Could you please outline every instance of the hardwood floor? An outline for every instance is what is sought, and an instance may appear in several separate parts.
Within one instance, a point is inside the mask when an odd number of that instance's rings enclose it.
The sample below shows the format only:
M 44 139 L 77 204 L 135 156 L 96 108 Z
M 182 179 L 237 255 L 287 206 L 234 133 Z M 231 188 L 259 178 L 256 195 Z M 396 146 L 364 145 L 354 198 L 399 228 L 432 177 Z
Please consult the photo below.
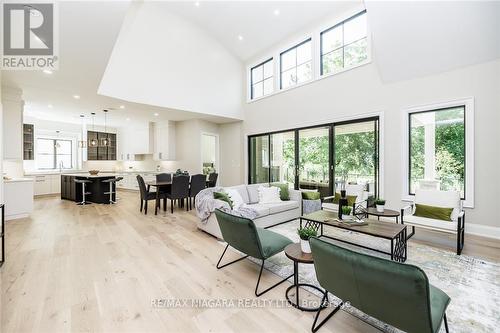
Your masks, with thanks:
M 118 205 L 91 205 L 82 207 L 55 197 L 46 197 L 35 200 L 35 210 L 31 218 L 6 222 L 7 260 L 1 270 L 1 332 L 202 332 L 309 331 L 315 314 L 298 311 L 294 308 L 270 306 L 262 308 L 159 308 L 151 305 L 155 299 L 237 300 L 245 298 L 249 301 L 275 300 L 283 303 L 286 283 L 257 299 L 253 294 L 259 266 L 245 260 L 219 271 L 214 267 L 224 247 L 213 238 L 196 228 L 196 215 L 178 208 L 173 215 L 167 211 L 155 216 L 152 208 L 147 216 L 139 212 L 138 193 L 121 191 Z M 340 310 L 320 331 L 325 332 L 378 332 L 375 328 Z M 498 242 L 483 243 L 481 238 L 468 237 L 464 253 L 480 253 L 499 261 Z M 264 271 L 262 284 L 266 286 L 280 279 L 274 274 Z M 237 258 L 237 254 L 233 253 L 227 259 Z

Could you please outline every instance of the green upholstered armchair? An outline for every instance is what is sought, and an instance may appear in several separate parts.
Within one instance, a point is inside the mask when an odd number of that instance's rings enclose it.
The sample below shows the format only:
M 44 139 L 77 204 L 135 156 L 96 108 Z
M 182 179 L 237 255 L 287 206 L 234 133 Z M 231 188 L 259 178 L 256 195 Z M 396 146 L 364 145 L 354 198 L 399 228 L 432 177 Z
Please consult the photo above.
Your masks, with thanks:
M 448 326 L 445 312 L 450 300 L 447 294 L 430 284 L 426 275 L 420 268 L 412 265 L 400 263 L 360 253 L 338 246 L 314 237 L 310 241 L 317 278 L 320 284 L 326 290 L 322 301 L 323 307 L 318 310 L 311 330 L 315 332 L 346 302 L 369 315 L 409 333 L 415 333 L 438 332 L 444 319 L 446 332 L 448 332 Z M 328 291 L 343 301 L 320 323 L 316 325 L 320 312 L 325 307 Z
M 291 275 L 265 290 L 258 293 L 258 289 L 264 265 L 265 260 L 282 251 L 288 245 L 293 243 L 290 239 L 272 231 L 256 227 L 253 221 L 249 219 L 232 215 L 216 209 L 215 212 L 220 229 L 224 240 L 227 244 L 216 266 L 218 270 L 222 268 L 246 258 L 249 256 L 262 260 L 262 263 L 255 291 L 255 296 L 260 296 L 270 290 L 284 282 L 294 274 Z M 229 246 L 231 246 L 247 255 L 238 259 L 220 266 L 221 261 Z

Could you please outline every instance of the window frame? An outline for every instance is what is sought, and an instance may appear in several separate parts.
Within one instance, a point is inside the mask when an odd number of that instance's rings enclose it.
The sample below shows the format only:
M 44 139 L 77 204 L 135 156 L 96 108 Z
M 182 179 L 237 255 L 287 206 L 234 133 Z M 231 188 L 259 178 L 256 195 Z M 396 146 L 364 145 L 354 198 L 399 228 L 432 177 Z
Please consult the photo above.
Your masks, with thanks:
M 320 76 L 322 77 L 337 74 L 347 70 L 361 66 L 365 63 L 370 61 L 370 52 L 369 33 L 368 26 L 367 24 L 366 36 L 351 42 L 348 44 L 344 44 L 345 38 L 344 34 L 345 32 L 344 28 L 344 24 L 362 15 L 367 14 L 366 8 L 365 9 L 336 24 L 325 30 L 322 30 L 319 34 L 319 62 Z M 345 67 L 345 47 L 356 43 L 366 38 L 367 42 L 367 59 L 353 66 Z M 323 35 L 340 26 L 342 27 L 342 46 L 332 50 L 327 53 L 323 54 Z M 323 57 L 340 49 L 342 49 L 342 55 L 343 65 L 341 70 L 337 71 L 333 71 L 329 73 L 324 73 L 323 64 Z
M 464 134 L 465 140 L 464 163 L 464 198 L 462 198 L 463 207 L 470 208 L 474 208 L 474 97 L 461 99 L 438 103 L 417 106 L 404 109 L 402 113 L 403 121 L 403 128 L 404 138 L 402 159 L 403 173 L 403 177 L 402 200 L 412 202 L 414 197 L 410 192 L 410 174 L 411 170 L 410 139 L 411 123 L 410 118 L 412 114 L 432 112 L 459 107 L 464 107 Z
M 310 82 L 314 80 L 314 71 L 313 67 L 314 55 L 314 47 L 312 37 L 308 37 L 308 38 L 297 44 L 279 53 L 279 90 L 285 90 Z M 298 64 L 297 59 L 297 51 L 295 57 L 295 66 L 287 69 L 286 72 L 294 68 L 297 77 L 297 68 L 301 65 L 305 64 L 310 61 L 311 65 L 311 78 L 303 82 L 298 82 L 283 89 L 283 63 L 282 59 L 284 54 L 294 49 L 298 49 L 301 46 L 310 42 L 311 44 L 311 58 L 309 61 Z
M 272 76 L 271 76 L 267 78 L 264 77 L 264 65 L 274 60 L 274 57 L 271 57 L 250 68 L 250 100 L 254 100 L 270 95 L 274 93 L 275 82 L 274 78 L 275 74 L 274 66 L 274 62 L 273 61 L 272 68 L 273 66 Z M 264 86 L 263 89 L 263 94 L 259 97 L 254 97 L 254 93 L 253 88 L 254 84 L 261 82 L 264 84 L 264 80 L 271 78 L 272 78 L 273 84 L 273 90 L 272 92 L 268 94 L 264 94 Z M 253 82 L 253 70 L 261 66 L 262 66 L 263 76 L 261 81 Z
M 57 164 L 57 156 L 60 155 L 68 156 L 68 154 L 57 154 L 57 151 L 56 144 L 59 140 L 59 142 L 65 141 L 63 142 L 69 142 L 70 144 L 71 151 L 69 155 L 71 159 L 71 164 L 69 168 L 62 168 L 65 170 L 72 170 L 73 168 L 74 151 L 73 150 L 73 140 L 65 138 L 61 138 L 41 137 L 37 137 L 36 140 L 36 144 L 38 147 L 38 141 L 41 140 L 52 141 L 52 150 L 53 148 L 52 154 L 42 154 L 37 152 L 35 155 L 35 163 L 36 161 L 36 156 L 39 155 L 45 155 L 52 156 L 53 158 L 53 167 L 51 168 L 42 168 L 37 166 L 36 170 L 56 170 L 58 169 Z

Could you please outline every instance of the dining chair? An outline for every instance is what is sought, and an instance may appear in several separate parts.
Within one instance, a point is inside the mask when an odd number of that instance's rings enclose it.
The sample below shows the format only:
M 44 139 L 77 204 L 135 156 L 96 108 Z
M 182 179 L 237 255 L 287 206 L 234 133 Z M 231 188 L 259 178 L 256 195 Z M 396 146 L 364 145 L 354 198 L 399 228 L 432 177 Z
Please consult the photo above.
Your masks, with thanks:
M 138 175 L 136 176 L 139 185 L 141 205 L 140 208 L 141 213 L 144 207 L 144 212 L 147 216 L 148 202 L 148 201 L 152 200 L 156 200 L 156 192 L 149 192 L 149 189 L 146 188 L 146 185 L 142 176 Z
M 166 210 L 167 200 L 165 194 L 170 191 L 170 186 L 160 186 L 162 187 L 157 187 L 157 191 L 158 189 L 163 197 L 163 206 L 165 212 Z M 168 173 L 160 173 L 156 175 L 156 181 L 159 182 L 171 182 L 172 178 L 172 174 Z
M 196 174 L 191 177 L 191 181 L 189 195 L 189 208 L 191 211 L 192 207 L 192 198 L 196 203 L 196 195 L 202 190 L 206 188 L 206 175 L 202 174 Z
M 189 196 L 189 176 L 182 175 L 172 177 L 172 183 L 170 192 L 166 192 L 166 198 L 170 199 L 171 213 L 173 213 L 173 208 L 174 200 L 179 200 L 179 202 L 184 201 L 184 199 L 188 200 Z M 186 201 L 186 210 L 189 210 L 189 206 Z
M 208 187 L 215 187 L 217 182 L 218 177 L 218 173 L 210 173 L 209 176 L 208 183 Z

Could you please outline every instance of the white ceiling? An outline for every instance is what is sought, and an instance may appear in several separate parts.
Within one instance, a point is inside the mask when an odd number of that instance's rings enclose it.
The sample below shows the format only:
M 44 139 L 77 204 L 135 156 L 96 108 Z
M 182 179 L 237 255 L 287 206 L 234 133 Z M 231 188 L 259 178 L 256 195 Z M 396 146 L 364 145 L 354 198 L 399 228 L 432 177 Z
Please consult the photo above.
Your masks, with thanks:
M 176 1 L 168 2 L 168 7 L 175 13 L 180 15 L 203 28 L 235 55 L 244 62 L 300 31 L 329 17 L 342 14 L 347 11 L 360 5 L 364 1 L 358 0 L 350 1 L 197 1 Z M 243 36 L 242 40 L 238 40 L 238 36 Z M 275 11 L 279 11 L 279 15 L 275 15 Z M 199 2 L 199 6 L 194 5 Z
M 98 95 L 97 90 L 126 13 L 130 5 L 129 1 L 71 1 L 67 2 L 59 2 L 59 18 L 60 60 L 59 69 L 50 75 L 37 71 L 2 71 L 2 85 L 16 87 L 23 90 L 23 97 L 26 103 L 25 114 L 32 117 L 50 120 L 74 123 L 81 123 L 79 115 L 83 114 L 89 116 L 91 112 L 97 112 L 96 124 L 104 123 L 101 110 L 105 108 L 116 109 L 109 112 L 108 123 L 112 126 L 122 126 L 138 121 L 163 119 L 176 120 L 183 120 L 195 118 L 201 118 L 218 122 L 226 122 L 232 120 L 219 117 L 212 117 L 201 114 L 126 102 L 121 100 Z M 79 100 L 74 99 L 73 95 L 82 96 Z M 126 109 L 119 109 L 120 105 L 124 105 Z M 153 115 L 158 112 L 158 116 Z

